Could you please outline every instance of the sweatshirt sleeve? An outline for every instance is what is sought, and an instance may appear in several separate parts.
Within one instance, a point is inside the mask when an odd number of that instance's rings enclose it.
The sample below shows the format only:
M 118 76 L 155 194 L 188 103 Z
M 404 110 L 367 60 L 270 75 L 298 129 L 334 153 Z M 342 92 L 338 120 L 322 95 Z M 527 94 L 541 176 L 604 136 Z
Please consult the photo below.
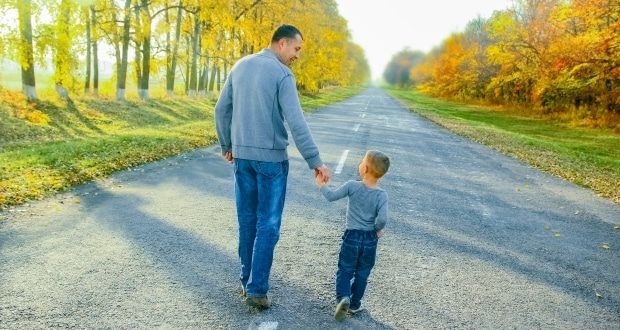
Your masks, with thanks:
M 278 101 L 281 107 L 284 116 L 288 124 L 296 146 L 300 153 L 307 163 L 310 169 L 314 169 L 323 164 L 319 154 L 319 150 L 315 143 L 305 120 L 298 96 L 294 78 L 291 74 L 287 74 L 280 82 L 278 94 Z
M 383 196 L 379 199 L 378 203 L 377 212 L 377 216 L 375 222 L 375 230 L 380 230 L 384 228 L 387 222 L 388 218 L 388 202 L 387 193 L 384 193 L 379 196 Z
M 329 201 L 333 201 L 349 196 L 351 184 L 352 181 L 348 181 L 336 189 L 335 190 L 331 190 L 327 185 L 321 186 L 320 190 L 324 197 Z
M 215 119 L 217 136 L 221 147 L 222 156 L 227 152 L 232 150 L 231 133 L 231 129 L 233 108 L 232 91 L 233 93 L 232 80 L 232 71 L 227 78 L 217 102 L 215 106 Z

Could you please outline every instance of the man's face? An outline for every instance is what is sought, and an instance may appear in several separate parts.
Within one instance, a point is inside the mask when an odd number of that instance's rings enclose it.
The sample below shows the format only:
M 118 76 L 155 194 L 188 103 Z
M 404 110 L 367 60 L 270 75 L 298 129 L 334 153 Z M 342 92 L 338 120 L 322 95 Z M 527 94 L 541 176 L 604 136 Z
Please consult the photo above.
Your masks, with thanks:
M 279 41 L 279 47 L 280 51 L 279 56 L 282 63 L 290 67 L 292 63 L 299 58 L 299 56 L 303 41 L 298 33 L 294 39 L 284 38 Z

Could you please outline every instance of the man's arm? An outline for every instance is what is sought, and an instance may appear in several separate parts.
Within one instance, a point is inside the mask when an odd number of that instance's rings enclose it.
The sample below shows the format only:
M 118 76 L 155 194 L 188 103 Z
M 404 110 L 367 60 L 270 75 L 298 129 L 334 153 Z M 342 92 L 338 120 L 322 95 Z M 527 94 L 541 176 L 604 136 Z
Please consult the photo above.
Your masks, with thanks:
M 233 106 L 232 97 L 233 93 L 232 82 L 232 73 L 228 76 L 215 107 L 215 118 L 216 130 L 221 149 L 222 154 L 229 162 L 232 161 L 232 153 L 231 130 Z
M 319 150 L 315 143 L 305 120 L 298 96 L 294 78 L 292 75 L 288 75 L 280 81 L 279 85 L 278 100 L 289 127 L 297 148 L 307 163 L 310 169 L 319 169 L 323 163 L 319 155 Z

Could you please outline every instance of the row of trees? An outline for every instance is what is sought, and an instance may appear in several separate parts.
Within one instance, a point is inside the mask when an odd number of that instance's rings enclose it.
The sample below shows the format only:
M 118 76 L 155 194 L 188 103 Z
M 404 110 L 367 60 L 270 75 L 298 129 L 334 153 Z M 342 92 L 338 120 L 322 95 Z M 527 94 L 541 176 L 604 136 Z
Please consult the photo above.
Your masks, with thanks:
M 53 66 L 53 82 L 59 95 L 63 97 L 80 92 L 98 94 L 100 59 L 104 56 L 115 56 L 116 99 L 124 100 L 128 76 L 133 72 L 139 95 L 143 100 L 149 97 L 149 83 L 153 78 L 165 80 L 167 95 L 173 95 L 178 76 L 185 82 L 185 93 L 191 96 L 202 95 L 214 90 L 224 80 L 232 64 L 241 57 L 266 47 L 276 27 L 284 23 L 297 25 L 305 36 L 304 50 L 294 69 L 300 89 L 315 91 L 326 85 L 345 85 L 361 83 L 369 79 L 369 70 L 363 50 L 351 40 L 346 22 L 339 14 L 334 0 L 311 1 L 259 0 L 0 0 L 0 9 L 4 17 L 15 17 L 20 21 L 17 27 L 11 22 L 0 22 L 0 57 L 13 60 L 21 65 L 23 91 L 29 99 L 36 99 L 35 68 Z
M 384 73 L 385 79 L 390 83 L 402 85 L 417 85 L 430 94 L 465 99 L 484 99 L 500 103 L 531 105 L 547 111 L 560 111 L 568 109 L 601 110 L 620 113 L 620 0 L 514 0 L 512 8 L 497 12 L 489 19 L 477 18 L 469 22 L 464 31 L 450 36 L 441 45 L 427 54 L 406 50 L 395 55 Z

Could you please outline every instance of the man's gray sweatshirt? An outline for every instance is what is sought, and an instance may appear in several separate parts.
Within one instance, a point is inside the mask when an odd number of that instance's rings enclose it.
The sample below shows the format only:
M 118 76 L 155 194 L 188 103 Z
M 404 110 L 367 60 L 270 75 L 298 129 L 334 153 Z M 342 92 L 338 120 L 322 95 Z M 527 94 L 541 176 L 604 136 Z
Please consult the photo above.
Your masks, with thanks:
M 280 162 L 288 159 L 287 151 L 288 137 L 284 122 L 286 120 L 296 145 L 301 154 L 311 169 L 322 165 L 318 150 L 303 115 L 298 96 L 294 77 L 291 69 L 279 61 L 276 54 L 270 49 L 266 48 L 260 52 L 244 57 L 233 66 L 215 107 L 216 130 L 223 154 L 232 150 L 233 158 L 273 162 Z
M 346 214 L 346 229 L 353 230 L 376 231 L 384 228 L 388 219 L 388 197 L 385 190 L 378 188 L 369 188 L 363 182 L 350 180 L 335 190 L 332 190 L 325 185 L 320 188 L 321 192 L 328 201 L 334 201 L 348 196 L 348 202 Z

